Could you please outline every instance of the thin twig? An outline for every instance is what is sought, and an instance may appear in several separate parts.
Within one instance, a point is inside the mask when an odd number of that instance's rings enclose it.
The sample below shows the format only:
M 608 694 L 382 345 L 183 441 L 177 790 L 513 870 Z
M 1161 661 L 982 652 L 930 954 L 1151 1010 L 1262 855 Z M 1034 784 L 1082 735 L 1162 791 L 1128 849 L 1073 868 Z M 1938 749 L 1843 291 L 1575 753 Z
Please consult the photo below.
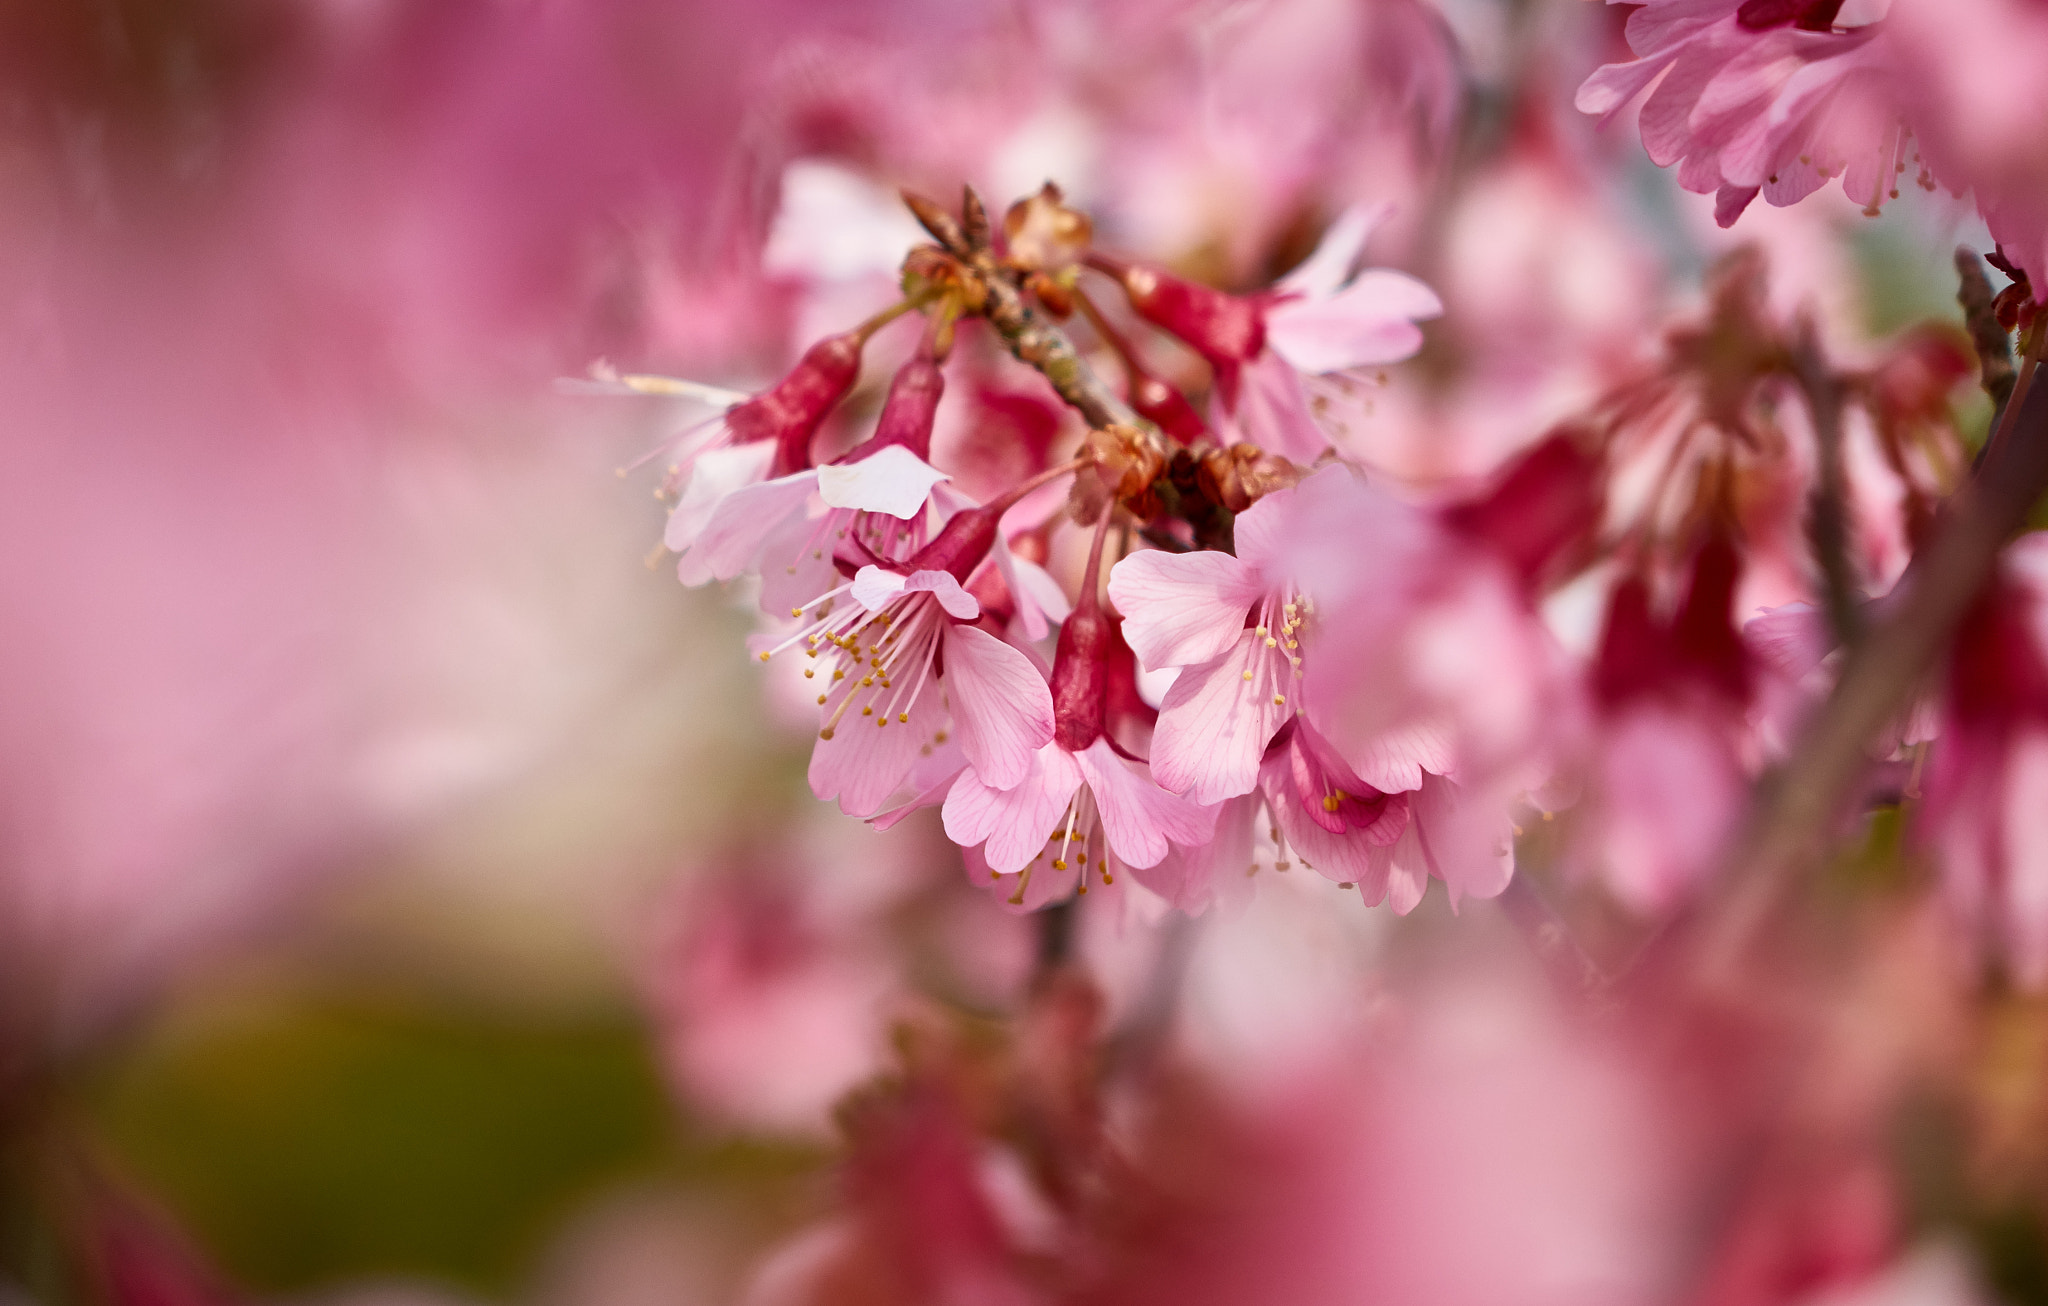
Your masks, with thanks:
M 1954 253 L 1954 262 L 1959 278 L 1957 299 L 1963 310 L 1965 323 L 1980 364 L 1980 384 L 1994 404 L 1994 423 L 2010 401 L 2016 377 L 2015 364 L 2007 331 L 1998 321 L 1994 305 L 1994 294 L 1980 256 L 1967 246 L 1959 246 Z
M 1791 355 L 1792 368 L 1807 399 L 1817 450 L 1818 471 L 1810 505 L 1810 535 L 1822 573 L 1825 610 L 1837 644 L 1850 648 L 1859 640 L 1861 619 L 1849 550 L 1850 527 L 1843 455 L 1843 386 L 1823 355 L 1811 320 L 1801 321 Z

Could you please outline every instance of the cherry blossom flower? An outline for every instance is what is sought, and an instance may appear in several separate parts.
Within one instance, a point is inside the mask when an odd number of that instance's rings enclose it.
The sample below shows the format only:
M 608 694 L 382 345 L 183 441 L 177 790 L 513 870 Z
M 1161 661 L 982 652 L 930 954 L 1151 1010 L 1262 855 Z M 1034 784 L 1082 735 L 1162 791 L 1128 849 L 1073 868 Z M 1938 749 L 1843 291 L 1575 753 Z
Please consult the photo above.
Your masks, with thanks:
M 1157 866 L 1173 847 L 1206 845 L 1213 833 L 1216 811 L 1161 789 L 1139 765 L 1122 756 L 1107 732 L 1112 623 L 1096 594 L 1106 513 L 1098 529 L 1084 577 L 1081 600 L 1062 625 L 1052 675 L 1053 726 L 1049 740 L 1037 749 L 1022 780 L 1008 782 L 978 766 L 958 777 L 944 800 L 943 817 L 948 836 L 965 848 L 977 848 L 991 880 L 1017 876 L 1010 904 L 1030 908 L 1096 886 L 1115 889 L 1120 871 Z
M 1879 23 L 1844 29 L 1835 26 L 1842 0 L 1652 0 L 1629 15 L 1626 34 L 1637 60 L 1602 67 L 1579 89 L 1577 108 L 1610 119 L 1647 91 L 1640 120 L 1644 145 L 1658 166 L 1679 165 L 1679 182 L 1690 191 L 1716 194 L 1716 221 L 1728 227 L 1760 192 L 1772 205 L 1790 205 L 1840 175 L 1847 194 L 1872 214 L 1896 189 L 1895 177 L 1914 156 L 1893 95 L 1893 69 Z M 1930 188 L 1934 182 L 1923 167 L 1919 181 Z
M 2003 958 L 2031 986 L 2048 980 L 2048 778 L 2048 534 L 2036 532 L 2023 537 L 2007 549 L 1999 577 L 1959 631 L 1947 675 L 1939 738 L 1932 746 L 1918 831 L 1938 854 L 1945 885 L 1955 909 L 1993 955 Z
M 1318 378 L 1398 361 L 1412 356 L 1424 342 L 1416 323 L 1442 314 L 1442 303 L 1427 286 L 1403 272 L 1358 266 L 1367 237 L 1385 212 L 1381 209 L 1346 211 L 1307 260 L 1268 291 L 1252 296 L 1235 296 L 1179 278 L 1160 269 L 1096 254 L 1093 264 L 1118 278 L 1137 313 L 1193 346 L 1216 370 L 1219 428 L 1301 463 L 1314 461 L 1331 443 L 1313 416 L 1311 395 Z

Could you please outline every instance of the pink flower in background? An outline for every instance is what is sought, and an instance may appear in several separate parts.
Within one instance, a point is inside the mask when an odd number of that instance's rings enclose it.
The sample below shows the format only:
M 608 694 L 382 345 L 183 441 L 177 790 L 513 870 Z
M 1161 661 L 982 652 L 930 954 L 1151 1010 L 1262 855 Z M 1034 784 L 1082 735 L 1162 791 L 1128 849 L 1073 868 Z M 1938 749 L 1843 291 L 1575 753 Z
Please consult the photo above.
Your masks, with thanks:
M 1892 66 L 1878 24 L 1844 30 L 1834 26 L 1841 0 L 1652 0 L 1630 14 L 1626 32 L 1638 59 L 1601 68 L 1578 90 L 1577 108 L 1610 119 L 1647 91 L 1640 118 L 1644 145 L 1658 166 L 1679 165 L 1679 182 L 1690 191 L 1716 194 L 1716 221 L 1727 227 L 1760 192 L 1773 206 L 1793 204 L 1839 174 L 1847 194 L 1873 214 L 1896 189 L 1895 177 L 1912 159 L 1907 128 L 1900 119 Z M 1921 184 L 1933 184 L 1923 167 Z
M 1311 256 L 1268 291 L 1248 297 L 1230 295 L 1150 267 L 1096 255 L 1096 265 L 1118 278 L 1139 315 L 1175 335 L 1207 359 L 1216 371 L 1219 429 L 1299 462 L 1311 462 L 1329 447 L 1329 438 L 1316 421 L 1311 400 L 1317 378 L 1399 361 L 1415 354 L 1424 341 L 1416 322 L 1440 316 L 1443 307 L 1434 292 L 1413 277 L 1390 269 L 1359 269 L 1364 243 L 1385 210 L 1353 210 L 1338 217 Z
M 1926 800 L 1917 824 L 1920 836 L 1937 853 L 1953 908 L 1989 952 L 2010 964 L 2024 983 L 2037 986 L 2048 979 L 2048 797 L 2048 535 L 2036 531 L 2007 548 L 1999 578 L 1960 629 L 1947 673 L 1938 739 L 1932 744 L 1925 782 Z

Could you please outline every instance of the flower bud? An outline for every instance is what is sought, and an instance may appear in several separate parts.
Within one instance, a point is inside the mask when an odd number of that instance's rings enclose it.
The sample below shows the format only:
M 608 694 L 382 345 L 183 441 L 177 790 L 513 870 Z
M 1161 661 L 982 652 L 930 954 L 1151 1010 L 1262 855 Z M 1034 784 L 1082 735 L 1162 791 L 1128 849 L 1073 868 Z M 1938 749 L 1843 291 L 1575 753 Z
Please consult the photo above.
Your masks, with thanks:
M 1229 294 L 1173 276 L 1157 268 L 1129 263 L 1101 255 L 1091 257 L 1092 265 L 1120 280 L 1134 310 L 1142 317 L 1181 339 L 1214 365 L 1228 367 L 1249 361 L 1258 355 L 1265 343 L 1264 307 L 1259 301 Z
M 811 466 L 810 446 L 825 417 L 845 397 L 858 377 L 864 335 L 857 329 L 825 338 L 812 346 L 786 376 L 772 388 L 730 410 L 724 420 L 736 444 L 775 439 L 778 445 L 770 476 L 780 477 Z
M 1037 193 L 1010 206 L 1003 223 L 1009 263 L 1021 270 L 1040 273 L 1054 273 L 1073 266 L 1086 256 L 1092 237 L 1092 224 L 1087 215 L 1064 205 L 1062 191 L 1049 181 Z
M 936 408 L 944 392 L 945 384 L 943 374 L 935 361 L 926 353 L 920 352 L 903 365 L 895 375 L 872 436 L 843 460 L 848 463 L 860 461 L 891 445 L 900 445 L 928 462 Z
M 1129 400 L 1134 410 L 1182 445 L 1190 445 L 1207 433 L 1206 424 L 1193 406 L 1178 389 L 1154 377 L 1134 371 L 1129 389 Z

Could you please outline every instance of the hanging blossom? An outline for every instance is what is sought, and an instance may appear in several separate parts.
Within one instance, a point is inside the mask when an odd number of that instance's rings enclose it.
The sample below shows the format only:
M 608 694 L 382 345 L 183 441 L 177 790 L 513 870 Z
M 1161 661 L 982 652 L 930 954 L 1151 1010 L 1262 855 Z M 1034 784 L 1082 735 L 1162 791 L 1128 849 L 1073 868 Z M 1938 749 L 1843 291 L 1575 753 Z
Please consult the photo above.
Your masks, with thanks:
M 665 544 L 679 553 L 678 578 L 692 586 L 756 572 L 763 578 L 762 603 L 769 612 L 801 608 L 831 584 L 841 560 L 902 560 L 928 541 L 932 491 L 948 477 L 927 462 L 936 409 L 945 387 L 938 360 L 927 344 L 897 372 L 871 438 L 834 462 L 729 489 L 706 500 L 701 520 L 677 529 L 683 505 L 672 516 Z
M 1513 857 L 1498 822 L 1466 809 L 1447 775 L 1454 770 L 1452 739 L 1436 721 L 1413 721 L 1362 737 L 1332 728 L 1321 701 L 1305 690 L 1304 671 L 1311 658 L 1346 655 L 1344 648 L 1321 642 L 1316 601 L 1292 569 L 1291 524 L 1372 507 L 1355 500 L 1356 472 L 1331 466 L 1294 487 L 1269 493 L 1236 519 L 1236 553 L 1143 551 L 1121 560 L 1111 575 L 1109 596 L 1126 614 L 1125 635 L 1147 669 L 1179 672 L 1161 703 L 1151 753 L 1152 774 L 1164 788 L 1204 803 L 1239 802 L 1228 829 L 1255 829 L 1256 806 L 1243 797 L 1256 791 L 1266 810 L 1279 865 L 1287 863 L 1289 845 L 1304 863 L 1375 902 L 1390 899 L 1399 913 L 1414 908 L 1431 876 L 1444 880 L 1453 895 L 1489 896 L 1505 885 Z M 1222 875 L 1245 866 L 1242 847 L 1204 863 L 1207 875 Z
M 1581 86 L 1575 101 L 1580 110 L 1609 120 L 1646 93 L 1639 121 L 1645 147 L 1658 166 L 1679 166 L 1679 183 L 1688 190 L 1716 195 L 1716 222 L 1728 227 L 1759 194 L 1776 207 L 1793 204 L 1839 175 L 1847 194 L 1872 214 L 1897 193 L 1897 177 L 1914 163 L 1921 187 L 1935 187 L 1897 105 L 1896 69 L 1880 23 L 1838 27 L 1842 0 L 1652 0 L 1630 14 L 1625 30 L 1636 60 L 1602 67 Z
M 804 675 L 824 685 L 816 700 L 824 715 L 809 772 L 813 792 L 855 816 L 873 816 L 905 783 L 920 759 L 954 733 L 967 763 L 1006 787 L 1021 781 L 1037 749 L 1053 734 L 1052 703 L 1043 677 L 1025 654 L 974 624 L 982 606 L 960 583 L 986 561 L 1010 499 L 956 513 L 932 541 L 899 566 L 871 564 L 795 611 L 802 624 L 787 635 L 756 637 L 757 654 L 763 662 L 798 648 L 814 663 Z
M 1088 264 L 1116 278 L 1139 316 L 1169 332 L 1202 355 L 1215 370 L 1215 413 L 1219 432 L 1300 462 L 1311 462 L 1331 447 L 1330 437 L 1314 416 L 1318 403 L 1347 397 L 1355 382 L 1345 374 L 1413 357 L 1424 341 L 1417 323 L 1442 315 L 1442 303 L 1430 288 L 1404 272 L 1358 268 L 1366 240 L 1386 209 L 1349 210 L 1334 223 L 1310 258 L 1269 290 L 1246 296 L 1233 295 L 1177 277 L 1162 269 L 1097 252 L 1089 255 Z M 1133 393 L 1149 396 L 1150 416 L 1186 439 L 1186 419 L 1150 378 L 1134 374 Z
M 991 883 L 1014 877 L 1009 903 L 1029 909 L 1098 887 L 1115 891 L 1125 870 L 1141 871 L 1160 864 L 1173 848 L 1206 846 L 1214 834 L 1216 810 L 1166 791 L 1116 745 L 1109 730 L 1111 656 L 1118 635 L 1097 594 L 1103 543 L 1110 517 L 1106 512 L 1099 522 L 1076 606 L 1061 627 L 1050 681 L 1054 722 L 1050 739 L 1034 753 L 1022 781 L 1010 782 L 971 761 L 947 791 L 942 814 L 947 835 L 965 848 L 978 848 Z

